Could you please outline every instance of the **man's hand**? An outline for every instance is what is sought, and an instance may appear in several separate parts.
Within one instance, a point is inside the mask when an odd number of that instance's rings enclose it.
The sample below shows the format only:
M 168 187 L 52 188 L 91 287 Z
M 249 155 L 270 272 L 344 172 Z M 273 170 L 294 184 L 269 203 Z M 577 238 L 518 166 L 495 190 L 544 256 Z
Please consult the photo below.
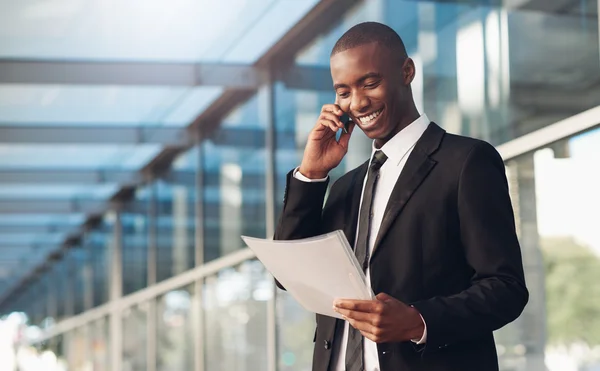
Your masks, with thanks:
M 340 116 L 344 113 L 337 104 L 327 104 L 323 106 L 320 115 L 315 126 L 309 134 L 302 161 L 299 170 L 301 174 L 311 179 L 325 178 L 330 170 L 338 166 L 348 150 L 348 145 L 351 133 L 354 127 L 354 123 L 351 123 L 348 129 L 348 133 L 342 133 L 338 142 L 336 139 L 336 134 L 338 130 L 344 126 L 340 120 Z
M 420 339 L 424 331 L 424 324 L 420 315 L 417 310 L 384 293 L 381 293 L 376 296 L 376 300 L 355 300 L 339 299 L 334 302 L 334 310 L 341 314 L 349 323 L 353 327 L 360 331 L 363 336 L 377 343 L 398 342 L 414 340 Z

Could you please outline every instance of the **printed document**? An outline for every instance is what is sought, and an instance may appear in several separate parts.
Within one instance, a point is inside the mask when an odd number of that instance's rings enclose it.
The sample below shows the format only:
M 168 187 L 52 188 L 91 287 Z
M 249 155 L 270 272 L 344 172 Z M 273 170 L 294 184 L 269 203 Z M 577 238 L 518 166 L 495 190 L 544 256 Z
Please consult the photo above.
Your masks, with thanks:
M 368 300 L 374 299 L 374 295 L 371 289 L 367 286 L 365 276 L 343 232 L 340 230 L 306 239 L 283 241 L 241 236 L 244 241 L 266 268 L 279 282 L 306 310 L 328 316 L 342 318 L 339 314 L 332 309 L 334 299 L 338 298 Z

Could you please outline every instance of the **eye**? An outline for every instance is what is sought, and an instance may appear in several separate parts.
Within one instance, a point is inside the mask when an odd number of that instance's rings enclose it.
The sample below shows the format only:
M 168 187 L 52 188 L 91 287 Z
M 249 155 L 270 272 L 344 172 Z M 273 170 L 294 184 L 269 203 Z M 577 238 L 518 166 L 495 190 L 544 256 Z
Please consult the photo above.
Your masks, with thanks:
M 364 87 L 368 89 L 372 89 L 377 87 L 380 83 L 381 82 L 373 82 L 371 83 L 365 84 L 365 86 Z
M 346 98 L 350 95 L 349 94 L 348 92 L 342 92 L 338 93 L 338 96 L 341 98 Z

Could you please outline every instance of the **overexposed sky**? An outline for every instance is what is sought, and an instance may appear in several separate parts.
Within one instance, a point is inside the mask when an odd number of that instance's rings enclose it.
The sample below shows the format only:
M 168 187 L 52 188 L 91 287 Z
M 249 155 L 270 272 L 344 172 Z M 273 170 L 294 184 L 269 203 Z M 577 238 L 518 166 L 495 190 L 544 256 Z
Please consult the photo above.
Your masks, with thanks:
M 537 151 L 534 155 L 538 228 L 540 235 L 545 237 L 560 236 L 572 236 L 577 240 L 587 245 L 600 255 L 600 128 L 569 141 L 571 157 L 563 159 L 554 159 L 552 149 L 544 149 Z

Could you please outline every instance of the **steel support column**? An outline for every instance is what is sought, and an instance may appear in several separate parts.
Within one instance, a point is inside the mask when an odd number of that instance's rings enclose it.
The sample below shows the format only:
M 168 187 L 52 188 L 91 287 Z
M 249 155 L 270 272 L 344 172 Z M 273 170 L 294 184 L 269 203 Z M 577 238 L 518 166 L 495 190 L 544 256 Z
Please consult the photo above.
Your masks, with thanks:
M 148 204 L 148 213 L 146 214 L 148 221 L 148 240 L 147 279 L 147 286 L 154 285 L 157 281 L 157 223 L 158 219 L 157 214 L 157 194 L 155 185 L 150 185 L 150 194 Z M 157 297 L 148 301 L 148 311 L 146 324 L 147 336 L 146 362 L 147 366 L 147 371 L 155 371 L 157 363 Z
M 110 259 L 111 263 L 109 270 L 110 284 L 110 288 L 109 299 L 111 304 L 110 317 L 110 343 L 111 365 L 111 370 L 122 370 L 123 323 L 122 316 L 122 311 L 119 305 L 116 305 L 118 300 L 122 297 L 122 248 L 123 232 L 121 216 L 119 211 L 112 213 L 115 219 L 114 224 L 114 230 L 112 238 Z
M 275 152 L 276 148 L 275 143 L 275 131 L 274 82 L 269 80 L 268 83 L 262 86 L 259 90 L 258 95 L 260 120 L 265 122 L 266 129 L 265 134 L 266 153 L 265 190 L 266 212 L 265 216 L 266 220 L 266 234 L 267 238 L 272 238 L 275 228 Z M 271 284 L 272 295 L 267 303 L 267 371 L 277 371 L 277 337 L 276 314 L 276 287 L 274 281 Z
M 196 172 L 196 184 L 195 188 L 196 192 L 195 203 L 195 265 L 198 267 L 204 264 L 204 202 L 203 198 L 204 194 L 204 183 L 203 152 L 201 148 L 202 138 L 202 131 L 197 131 L 195 141 L 198 147 L 198 154 Z M 204 371 L 205 360 L 204 343 L 204 328 L 203 293 L 203 287 L 204 279 L 200 279 L 194 282 L 194 292 L 192 304 L 193 334 L 195 353 L 194 366 L 195 371 Z

